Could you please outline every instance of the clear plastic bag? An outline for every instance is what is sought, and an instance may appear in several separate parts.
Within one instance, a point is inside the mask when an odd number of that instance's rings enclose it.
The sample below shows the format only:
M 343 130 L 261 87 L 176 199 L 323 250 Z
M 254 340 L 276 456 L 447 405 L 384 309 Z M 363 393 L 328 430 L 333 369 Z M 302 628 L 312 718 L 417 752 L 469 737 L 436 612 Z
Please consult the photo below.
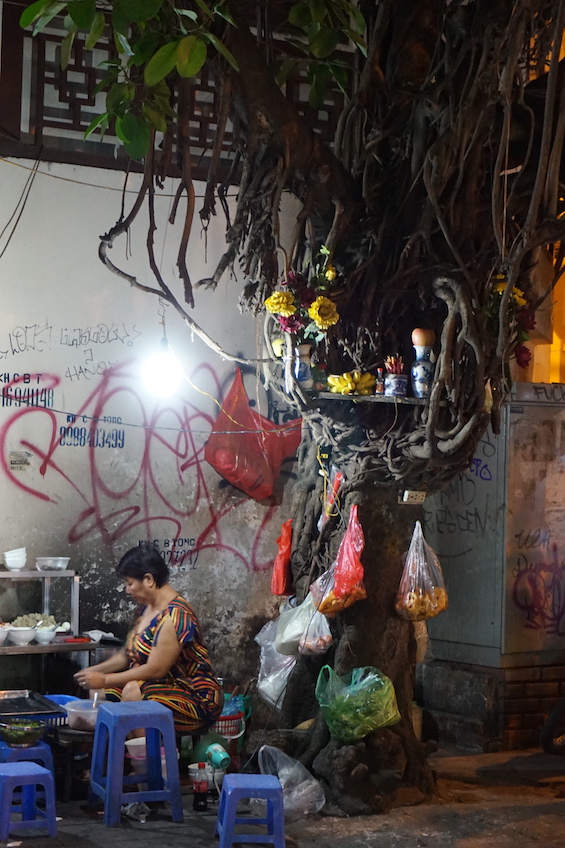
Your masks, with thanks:
M 277 621 L 268 621 L 255 637 L 255 641 L 260 645 L 260 666 L 257 685 L 257 692 L 264 701 L 272 707 L 281 708 L 288 679 L 296 662 L 296 657 L 282 655 L 276 650 L 275 642 L 277 627 Z
M 277 776 L 283 789 L 283 804 L 285 821 L 293 821 L 317 813 L 324 805 L 326 801 L 324 791 L 319 781 L 315 779 L 305 766 L 276 747 L 264 745 L 260 748 L 258 758 L 260 773 Z
M 298 646 L 298 652 L 303 655 L 310 656 L 321 655 L 327 652 L 333 641 L 331 631 L 327 617 L 318 611 L 315 611 L 306 629 L 300 639 Z
M 277 621 L 277 631 L 275 641 L 276 650 L 281 654 L 288 655 L 295 655 L 298 653 L 300 641 L 303 635 L 308 629 L 316 612 L 314 601 L 309 592 L 304 601 L 298 606 L 282 612 Z
M 398 709 L 394 687 L 391 680 L 377 669 L 372 667 L 355 668 L 347 675 L 339 677 L 330 666 L 325 665 L 319 673 L 315 693 L 328 727 L 332 736 L 344 742 L 351 742 L 362 738 L 372 731 L 397 723 L 401 717 Z
M 420 521 L 416 521 L 410 546 L 406 556 L 404 568 L 397 594 L 395 605 L 396 612 L 403 617 L 413 621 L 421 621 L 434 617 L 447 608 L 448 604 L 448 599 L 440 563 L 434 551 L 425 541 Z

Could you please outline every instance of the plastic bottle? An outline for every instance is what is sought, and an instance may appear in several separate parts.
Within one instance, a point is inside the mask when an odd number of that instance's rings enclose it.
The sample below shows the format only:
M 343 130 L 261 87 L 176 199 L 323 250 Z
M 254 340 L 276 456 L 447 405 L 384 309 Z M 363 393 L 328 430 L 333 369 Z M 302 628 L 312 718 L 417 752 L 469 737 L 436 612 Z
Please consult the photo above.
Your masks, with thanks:
M 198 769 L 193 780 L 193 810 L 203 812 L 207 810 L 208 779 L 208 775 L 206 770 L 206 766 L 204 762 L 198 762 Z

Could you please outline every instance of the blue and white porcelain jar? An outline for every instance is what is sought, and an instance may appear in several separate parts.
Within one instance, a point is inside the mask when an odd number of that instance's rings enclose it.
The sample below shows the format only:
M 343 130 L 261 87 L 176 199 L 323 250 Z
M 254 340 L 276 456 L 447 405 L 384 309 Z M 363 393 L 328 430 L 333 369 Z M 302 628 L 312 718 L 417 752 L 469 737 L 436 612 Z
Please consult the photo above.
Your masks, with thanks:
M 411 379 L 413 395 L 417 398 L 427 398 L 430 392 L 433 379 L 434 365 L 431 361 L 431 355 L 433 348 L 430 346 L 425 346 L 415 345 L 414 348 L 416 356 L 411 368 Z

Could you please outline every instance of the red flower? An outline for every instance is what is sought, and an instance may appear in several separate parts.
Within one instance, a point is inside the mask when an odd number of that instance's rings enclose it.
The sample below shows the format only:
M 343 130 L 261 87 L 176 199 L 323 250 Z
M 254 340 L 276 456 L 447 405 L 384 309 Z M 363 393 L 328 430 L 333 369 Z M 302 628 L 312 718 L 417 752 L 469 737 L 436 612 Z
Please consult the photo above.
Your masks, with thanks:
M 281 330 L 287 333 L 298 333 L 304 326 L 303 322 L 297 315 L 285 316 L 278 315 L 277 319 Z
M 535 314 L 526 307 L 524 307 L 517 312 L 516 316 L 516 320 L 519 325 L 526 331 L 532 331 L 536 325 L 536 321 Z
M 530 364 L 531 358 L 531 352 L 524 344 L 520 344 L 516 346 L 514 353 L 517 365 L 522 368 L 526 368 Z
M 298 291 L 297 295 L 299 306 L 305 309 L 308 309 L 316 299 L 317 295 L 315 289 L 308 287 Z

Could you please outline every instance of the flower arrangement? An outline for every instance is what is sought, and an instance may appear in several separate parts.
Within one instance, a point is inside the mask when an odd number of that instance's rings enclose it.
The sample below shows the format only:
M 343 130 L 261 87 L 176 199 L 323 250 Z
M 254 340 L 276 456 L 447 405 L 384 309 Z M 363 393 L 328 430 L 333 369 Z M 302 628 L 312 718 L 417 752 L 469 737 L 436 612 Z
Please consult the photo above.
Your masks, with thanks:
M 520 368 L 525 368 L 529 365 L 531 358 L 531 352 L 525 344 L 530 338 L 529 333 L 536 326 L 536 319 L 525 295 L 524 291 L 516 286 L 513 286 L 509 301 L 508 312 L 508 320 L 513 326 L 509 346 L 510 354 L 514 356 L 517 364 Z M 494 278 L 494 283 L 490 301 L 487 310 L 491 318 L 498 321 L 500 302 L 507 285 L 507 278 L 505 274 L 496 274 Z
M 321 258 L 314 267 L 312 274 L 308 280 L 304 275 L 290 271 L 281 284 L 282 291 L 276 291 L 265 300 L 264 304 L 267 311 L 275 316 L 278 327 L 282 332 L 292 334 L 300 338 L 320 341 L 325 337 L 327 330 L 339 322 L 339 314 L 333 300 L 324 293 L 329 291 L 338 275 L 334 266 L 329 263 L 329 250 L 323 245 L 319 252 Z

